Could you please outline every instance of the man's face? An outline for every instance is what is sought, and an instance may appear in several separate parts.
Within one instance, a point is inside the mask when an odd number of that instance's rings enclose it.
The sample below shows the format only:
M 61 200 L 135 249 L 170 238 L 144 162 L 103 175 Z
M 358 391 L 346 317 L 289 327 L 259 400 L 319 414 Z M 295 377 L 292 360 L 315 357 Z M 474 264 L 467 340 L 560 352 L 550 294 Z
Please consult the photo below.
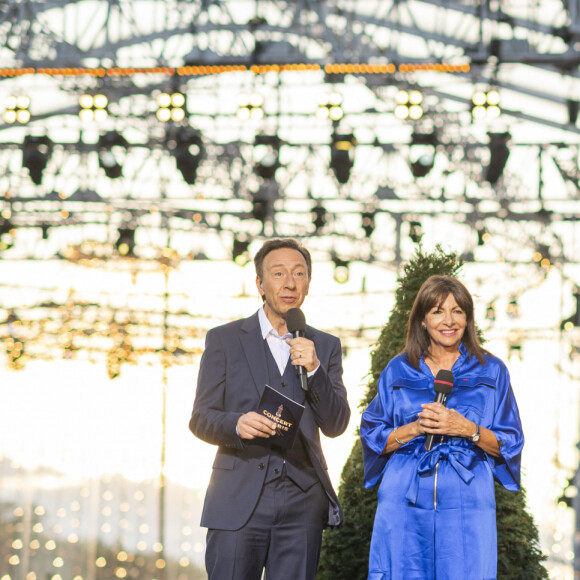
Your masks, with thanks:
M 263 279 L 256 278 L 256 283 L 261 296 L 265 297 L 265 313 L 272 322 L 272 316 L 285 319 L 287 311 L 291 308 L 300 307 L 308 293 L 309 283 L 306 260 L 298 250 L 287 248 L 282 248 L 268 253 L 263 262 Z

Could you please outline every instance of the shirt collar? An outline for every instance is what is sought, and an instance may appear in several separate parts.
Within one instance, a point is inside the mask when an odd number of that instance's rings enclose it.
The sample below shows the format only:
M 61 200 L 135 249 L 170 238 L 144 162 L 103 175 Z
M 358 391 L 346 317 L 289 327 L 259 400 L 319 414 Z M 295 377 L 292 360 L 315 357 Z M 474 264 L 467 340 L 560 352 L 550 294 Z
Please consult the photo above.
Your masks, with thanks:
M 281 337 L 278 333 L 273 327 L 271 323 L 266 315 L 264 309 L 264 305 L 258 310 L 258 315 L 262 338 L 265 339 L 270 334 L 278 338 L 285 338 L 291 336 L 290 332 Z

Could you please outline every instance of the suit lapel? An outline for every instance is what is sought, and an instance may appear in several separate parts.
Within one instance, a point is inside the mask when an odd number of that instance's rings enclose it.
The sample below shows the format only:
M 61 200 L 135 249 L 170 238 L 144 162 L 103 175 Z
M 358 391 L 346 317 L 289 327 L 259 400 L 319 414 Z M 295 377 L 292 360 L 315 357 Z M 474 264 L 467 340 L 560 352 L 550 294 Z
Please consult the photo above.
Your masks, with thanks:
M 239 339 L 257 390 L 261 396 L 264 386 L 269 381 L 268 368 L 264 346 L 264 342 L 262 337 L 259 322 L 258 313 L 246 319 L 242 325 L 242 333 Z

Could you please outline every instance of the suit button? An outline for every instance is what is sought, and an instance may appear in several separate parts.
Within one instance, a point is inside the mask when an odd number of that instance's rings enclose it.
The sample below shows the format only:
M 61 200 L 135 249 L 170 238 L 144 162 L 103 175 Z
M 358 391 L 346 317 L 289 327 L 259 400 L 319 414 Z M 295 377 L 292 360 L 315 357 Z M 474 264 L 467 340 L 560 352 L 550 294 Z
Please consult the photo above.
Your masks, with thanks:
M 259 469 L 262 470 L 266 467 L 265 466 L 264 463 L 260 463 L 258 466 Z
M 280 473 L 280 469 L 279 468 L 275 468 L 274 471 L 275 474 L 279 474 Z

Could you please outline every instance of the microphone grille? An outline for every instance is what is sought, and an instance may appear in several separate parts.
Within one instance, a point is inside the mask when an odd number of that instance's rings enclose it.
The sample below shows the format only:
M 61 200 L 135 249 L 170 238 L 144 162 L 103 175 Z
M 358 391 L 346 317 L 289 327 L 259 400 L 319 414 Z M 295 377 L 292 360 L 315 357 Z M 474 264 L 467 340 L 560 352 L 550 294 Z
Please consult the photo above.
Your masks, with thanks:
M 306 324 L 305 317 L 302 311 L 298 308 L 292 308 L 288 310 L 286 317 L 286 322 L 288 331 L 292 333 L 297 332 L 304 332 L 306 329 Z
M 448 370 L 442 369 L 438 371 L 438 372 L 435 378 L 434 389 L 436 393 L 449 394 L 453 387 L 454 381 L 454 377 L 452 372 Z

